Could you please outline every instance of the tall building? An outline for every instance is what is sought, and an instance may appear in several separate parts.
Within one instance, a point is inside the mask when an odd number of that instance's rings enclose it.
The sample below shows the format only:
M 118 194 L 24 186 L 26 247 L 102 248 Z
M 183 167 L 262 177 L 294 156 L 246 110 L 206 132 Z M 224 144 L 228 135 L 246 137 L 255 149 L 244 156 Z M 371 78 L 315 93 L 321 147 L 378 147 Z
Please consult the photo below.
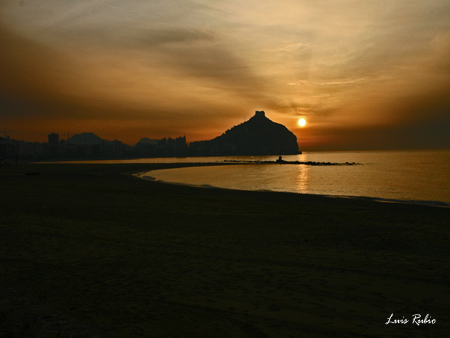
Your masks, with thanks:
M 59 134 L 53 133 L 52 133 L 48 135 L 48 141 L 49 145 L 55 145 L 57 146 L 59 142 Z
M 58 157 L 59 153 L 59 134 L 53 133 L 52 133 L 48 135 L 48 156 L 50 159 L 54 159 Z

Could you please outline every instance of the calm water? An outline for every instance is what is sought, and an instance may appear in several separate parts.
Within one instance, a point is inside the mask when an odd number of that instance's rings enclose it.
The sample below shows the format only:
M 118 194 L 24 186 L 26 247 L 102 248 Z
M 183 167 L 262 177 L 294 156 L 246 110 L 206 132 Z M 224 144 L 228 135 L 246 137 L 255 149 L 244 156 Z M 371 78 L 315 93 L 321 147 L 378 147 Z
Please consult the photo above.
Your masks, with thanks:
M 305 153 L 301 155 L 283 156 L 283 160 L 294 161 L 340 162 L 338 163 L 353 162 L 360 163 L 360 165 L 348 166 L 323 166 L 264 164 L 266 165 L 246 164 L 231 166 L 199 167 L 159 170 L 148 173 L 143 176 L 150 176 L 158 180 L 206 187 L 210 186 L 224 188 L 247 190 L 265 190 L 327 195 L 367 197 L 387 200 L 418 201 L 424 204 L 428 202 L 450 206 L 450 150 L 441 150 L 439 151 L 402 151 Z M 276 160 L 276 156 L 269 157 L 237 157 L 174 159 L 166 159 L 167 162 L 213 162 L 233 159 L 248 160 Z M 152 159 L 147 162 L 162 162 L 161 159 Z

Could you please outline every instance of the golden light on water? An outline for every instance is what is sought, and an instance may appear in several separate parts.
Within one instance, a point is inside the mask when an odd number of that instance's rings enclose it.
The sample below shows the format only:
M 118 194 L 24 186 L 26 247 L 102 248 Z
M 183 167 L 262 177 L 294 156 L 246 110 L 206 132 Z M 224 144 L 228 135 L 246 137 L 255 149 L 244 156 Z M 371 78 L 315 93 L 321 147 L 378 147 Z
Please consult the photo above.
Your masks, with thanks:
M 296 183 L 298 191 L 302 192 L 303 193 L 308 193 L 309 181 L 310 180 L 309 176 L 309 172 L 310 168 L 307 166 L 303 165 L 299 165 L 298 168 L 298 172 L 296 176 Z M 303 159 L 300 160 L 303 161 Z
M 306 120 L 304 118 L 300 118 L 302 119 L 299 119 L 298 124 L 302 127 L 304 127 L 306 124 Z

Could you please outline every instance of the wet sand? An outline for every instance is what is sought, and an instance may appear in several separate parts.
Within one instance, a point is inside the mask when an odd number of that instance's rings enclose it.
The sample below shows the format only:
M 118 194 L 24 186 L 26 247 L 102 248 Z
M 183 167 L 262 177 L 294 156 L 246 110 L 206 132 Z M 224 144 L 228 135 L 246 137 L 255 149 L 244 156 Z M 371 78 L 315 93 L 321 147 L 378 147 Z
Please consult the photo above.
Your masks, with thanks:
M 136 172 L 194 164 L 21 164 L 10 167 L 0 167 L 0 283 L 100 331 L 106 337 L 427 337 L 445 337 L 450 331 L 450 311 L 449 208 L 379 202 L 286 193 L 254 192 L 196 188 L 143 180 L 132 176 Z M 437 323 L 417 325 L 412 323 L 413 314 L 428 315 Z M 407 318 L 407 324 L 385 324 L 393 312 L 395 319 Z

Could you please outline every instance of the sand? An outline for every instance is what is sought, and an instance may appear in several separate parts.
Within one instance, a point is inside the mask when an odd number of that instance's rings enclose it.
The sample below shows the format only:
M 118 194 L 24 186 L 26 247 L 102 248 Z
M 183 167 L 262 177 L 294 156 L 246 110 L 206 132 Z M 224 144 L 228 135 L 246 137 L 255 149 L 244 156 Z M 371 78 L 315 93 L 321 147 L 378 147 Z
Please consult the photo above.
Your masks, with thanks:
M 53 332 L 61 337 L 89 336 L 118 337 L 421 337 L 444 337 L 450 333 L 450 279 L 449 275 L 450 209 L 446 208 L 285 193 L 253 192 L 198 188 L 144 180 L 131 176 L 136 172 L 194 164 L 126 164 L 120 165 L 82 164 L 20 164 L 16 166 L 0 167 L 0 284 L 92 328 L 92 332 L 72 334 L 70 327 L 63 331 L 64 323 Z M 12 330 L 8 322 L 14 322 L 10 311 L 0 319 L 0 333 Z M 414 313 L 437 321 L 419 325 L 412 323 Z M 0 306 L 15 306 L 5 291 Z M 406 324 L 385 324 L 393 313 L 392 319 L 408 319 Z M 48 332 L 39 335 L 50 337 Z

